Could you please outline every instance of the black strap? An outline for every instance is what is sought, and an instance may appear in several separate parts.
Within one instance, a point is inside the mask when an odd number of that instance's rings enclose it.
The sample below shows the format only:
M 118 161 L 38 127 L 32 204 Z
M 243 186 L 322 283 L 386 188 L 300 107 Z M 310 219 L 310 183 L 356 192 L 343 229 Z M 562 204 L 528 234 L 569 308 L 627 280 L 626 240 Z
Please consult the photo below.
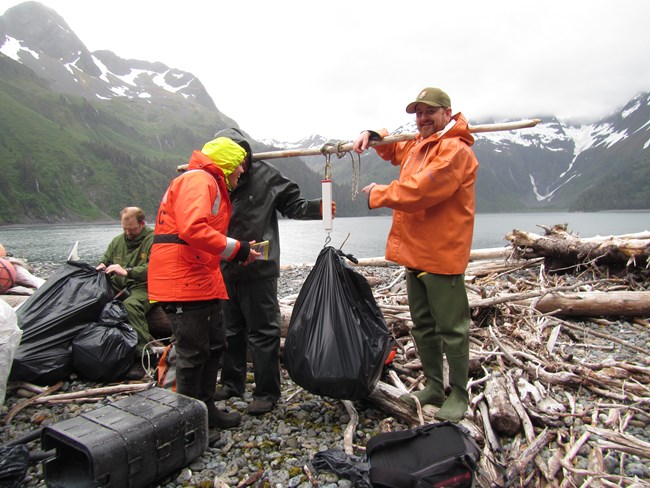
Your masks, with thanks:
M 167 243 L 177 244 L 188 245 L 188 243 L 180 238 L 178 234 L 159 234 L 154 236 L 153 244 L 169 244 Z
M 404 472 L 400 472 L 392 469 L 380 468 L 373 468 L 371 467 L 369 471 L 369 478 L 373 487 L 396 488 L 432 488 L 433 485 L 425 481 Z
M 379 434 L 369 440 L 366 446 L 366 454 L 368 455 L 377 447 L 389 445 L 399 442 L 417 437 L 421 435 L 428 435 L 430 431 L 448 424 L 450 422 L 443 422 L 435 424 L 425 424 L 425 425 L 401 431 L 393 431 L 386 435 Z

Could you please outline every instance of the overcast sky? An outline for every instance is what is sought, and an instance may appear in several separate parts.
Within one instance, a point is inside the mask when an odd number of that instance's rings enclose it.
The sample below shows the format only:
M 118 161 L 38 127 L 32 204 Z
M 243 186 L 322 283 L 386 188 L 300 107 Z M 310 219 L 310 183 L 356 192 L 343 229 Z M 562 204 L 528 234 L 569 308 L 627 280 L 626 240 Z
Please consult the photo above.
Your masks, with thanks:
M 639 92 L 650 91 L 650 0 L 491 0 L 440 1 L 434 0 L 349 0 L 297 1 L 123 0 L 100 1 L 45 0 L 41 2 L 61 15 L 89 50 L 110 50 L 123 58 L 156 61 L 194 74 L 202 81 L 218 108 L 256 139 L 273 138 L 290 142 L 315 133 L 329 138 L 351 140 L 364 128 L 394 128 L 413 118 L 403 111 L 424 86 L 439 86 L 449 93 L 454 111 L 462 111 L 472 123 L 493 115 L 501 119 L 530 118 L 546 115 L 592 120 L 616 111 Z M 0 0 L 0 13 L 21 1 Z

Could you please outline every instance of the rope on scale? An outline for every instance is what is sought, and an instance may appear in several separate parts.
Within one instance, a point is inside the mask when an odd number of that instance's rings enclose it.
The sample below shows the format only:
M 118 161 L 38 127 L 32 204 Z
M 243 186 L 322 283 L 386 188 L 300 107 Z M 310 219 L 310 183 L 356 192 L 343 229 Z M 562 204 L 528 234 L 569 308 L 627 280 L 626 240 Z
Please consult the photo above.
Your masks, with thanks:
M 347 152 L 350 156 L 352 161 L 352 193 L 351 197 L 353 201 L 358 194 L 360 177 L 361 177 L 361 158 L 358 154 L 358 164 L 355 168 L 355 162 L 354 155 L 351 151 L 342 149 L 344 145 L 349 144 L 345 141 L 337 141 L 339 142 L 328 141 L 321 147 L 320 151 L 325 157 L 325 162 L 324 175 L 321 182 L 322 188 L 322 207 L 323 225 L 327 235 L 325 242 L 326 247 L 331 241 L 330 234 L 333 228 L 333 224 L 332 203 L 333 203 L 332 190 L 331 154 L 335 153 L 340 160 Z

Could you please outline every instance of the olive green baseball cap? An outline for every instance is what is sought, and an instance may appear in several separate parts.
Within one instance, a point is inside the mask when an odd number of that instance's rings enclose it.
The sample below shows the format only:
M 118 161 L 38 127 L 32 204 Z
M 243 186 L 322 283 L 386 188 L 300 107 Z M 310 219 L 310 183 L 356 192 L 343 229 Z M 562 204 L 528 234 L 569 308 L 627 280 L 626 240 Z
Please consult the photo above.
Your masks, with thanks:
M 406 108 L 406 112 L 411 114 L 416 112 L 415 108 L 418 103 L 422 103 L 434 107 L 443 107 L 447 108 L 451 107 L 450 99 L 446 92 L 436 87 L 427 87 L 420 91 L 415 101 L 408 104 Z

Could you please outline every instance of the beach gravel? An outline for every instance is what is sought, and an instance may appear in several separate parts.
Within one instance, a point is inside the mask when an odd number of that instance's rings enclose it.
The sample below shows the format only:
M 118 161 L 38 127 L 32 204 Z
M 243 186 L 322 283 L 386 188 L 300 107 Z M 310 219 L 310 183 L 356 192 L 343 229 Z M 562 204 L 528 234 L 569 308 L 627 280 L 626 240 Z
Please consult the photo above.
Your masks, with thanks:
M 305 470 L 306 466 L 318 482 L 318 486 L 326 488 L 347 488 L 352 486 L 351 481 L 330 471 L 317 472 L 311 465 L 314 455 L 325 450 L 343 450 L 344 433 L 350 417 L 342 401 L 312 394 L 297 386 L 282 369 L 282 397 L 273 411 L 260 416 L 246 415 L 246 405 L 250 402 L 253 385 L 253 373 L 249 372 L 247 390 L 243 398 L 234 398 L 220 403 L 220 406 L 238 411 L 244 415 L 240 426 L 220 432 L 220 439 L 186 467 L 160 479 L 155 486 L 167 488 L 194 487 L 290 487 L 304 488 L 313 486 Z M 31 433 L 40 428 L 94 409 L 100 405 L 115 401 L 117 397 L 108 397 L 95 404 L 91 402 L 50 405 L 31 405 L 21 410 L 11 422 L 2 425 L 2 438 L 5 443 Z M 380 424 L 388 415 L 370 403 L 359 401 L 353 403 L 360 417 L 353 438 L 357 456 L 364 458 L 363 446 L 380 431 Z M 612 473 L 619 471 L 624 458 L 626 476 L 637 476 L 641 479 L 650 479 L 650 461 L 631 455 L 622 457 L 609 455 L 604 458 L 604 466 Z M 612 358 L 623 361 L 633 359 L 636 352 L 603 342 L 587 350 L 575 351 L 584 354 L 585 361 L 596 362 Z M 279 285 L 279 297 L 296 296 L 311 268 L 292 266 L 283 269 Z M 617 335 L 640 348 L 650 348 L 649 332 L 639 333 L 640 327 L 619 320 L 608 324 L 608 334 Z M 42 463 L 32 462 L 20 487 L 45 487 Z M 361 272 L 373 281 L 387 283 L 395 276 L 396 267 L 367 267 Z M 649 442 L 648 416 L 641 416 L 628 426 L 628 433 Z M 1 413 L 3 419 L 12 407 L 25 400 L 10 388 Z M 60 392 L 83 390 L 101 385 L 83 382 L 73 378 L 61 388 Z M 585 395 L 576 398 L 579 410 L 589 412 L 598 399 Z M 589 449 L 577 453 L 575 468 L 587 468 L 589 461 Z M 576 437 L 584 431 L 581 418 L 567 418 Z M 41 450 L 39 441 L 35 440 L 25 444 L 33 451 Z M 393 430 L 409 427 L 395 418 L 392 425 Z M 541 454 L 546 460 L 552 453 L 544 450 Z M 584 327 L 599 327 L 592 322 L 585 322 Z

